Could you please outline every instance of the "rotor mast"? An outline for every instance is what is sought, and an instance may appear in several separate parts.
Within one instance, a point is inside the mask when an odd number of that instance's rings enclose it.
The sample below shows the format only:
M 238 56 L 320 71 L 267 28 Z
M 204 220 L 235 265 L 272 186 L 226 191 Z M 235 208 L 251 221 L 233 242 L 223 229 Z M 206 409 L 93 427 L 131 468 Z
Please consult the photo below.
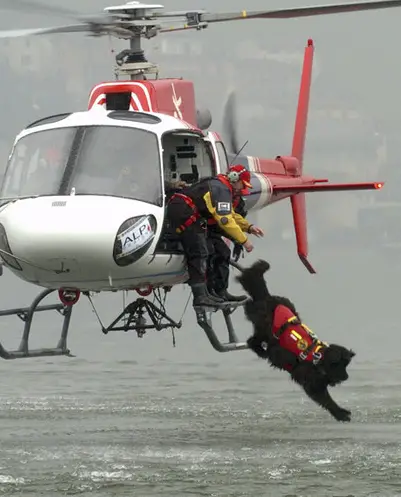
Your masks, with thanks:
M 121 22 L 123 29 L 127 30 L 127 36 L 123 33 L 118 37 L 130 40 L 130 48 L 123 50 L 117 54 L 115 58 L 116 62 L 115 71 L 116 77 L 130 78 L 132 80 L 142 80 L 146 79 L 148 75 L 153 75 L 158 78 L 159 66 L 147 60 L 141 45 L 141 37 L 149 39 L 157 35 L 160 25 L 157 19 L 157 13 L 154 11 L 164 9 L 163 5 L 157 4 L 144 4 L 134 1 L 123 5 L 108 7 L 104 9 L 110 15 L 117 18 Z

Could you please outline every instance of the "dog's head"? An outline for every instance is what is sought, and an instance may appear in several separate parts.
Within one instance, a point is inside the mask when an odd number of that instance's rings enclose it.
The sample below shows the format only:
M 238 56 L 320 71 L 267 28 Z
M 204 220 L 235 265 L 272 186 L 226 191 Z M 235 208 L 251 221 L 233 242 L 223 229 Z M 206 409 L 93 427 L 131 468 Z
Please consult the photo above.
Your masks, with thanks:
M 326 349 L 325 349 L 321 365 L 325 372 L 330 386 L 334 386 L 347 380 L 349 376 L 346 369 L 355 355 L 353 351 L 339 345 L 332 344 Z

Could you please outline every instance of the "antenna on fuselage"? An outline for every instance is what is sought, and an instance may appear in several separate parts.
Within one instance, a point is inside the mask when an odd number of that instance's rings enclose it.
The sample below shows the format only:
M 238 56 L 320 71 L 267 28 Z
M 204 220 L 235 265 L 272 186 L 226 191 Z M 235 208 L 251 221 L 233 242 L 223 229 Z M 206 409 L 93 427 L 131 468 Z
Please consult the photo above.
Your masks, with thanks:
M 244 144 L 239 150 L 236 154 L 231 161 L 229 165 L 229 167 L 233 165 L 233 163 L 240 154 L 243 149 L 244 149 L 247 144 L 249 140 L 246 140 L 246 142 Z

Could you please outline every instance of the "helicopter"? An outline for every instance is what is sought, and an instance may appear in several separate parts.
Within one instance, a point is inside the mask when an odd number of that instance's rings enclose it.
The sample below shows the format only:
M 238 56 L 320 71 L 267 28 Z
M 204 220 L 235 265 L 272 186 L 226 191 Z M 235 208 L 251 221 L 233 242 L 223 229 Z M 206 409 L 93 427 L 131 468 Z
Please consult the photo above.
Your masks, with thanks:
M 4 266 L 20 279 L 44 288 L 29 307 L 1 310 L 0 316 L 18 315 L 25 324 L 19 349 L 9 351 L 0 343 L 0 357 L 7 360 L 32 357 L 71 356 L 67 341 L 72 310 L 82 295 L 88 298 L 96 313 L 91 296 L 100 292 L 137 291 L 139 297 L 129 303 L 109 326 L 100 325 L 104 334 L 114 331 L 135 331 L 140 338 L 149 330 L 179 329 L 182 325 L 167 314 L 164 303 L 173 286 L 184 284 L 188 278 L 184 255 L 177 237 L 165 227 L 166 185 L 179 179 L 191 184 L 202 178 L 226 172 L 231 163 L 241 164 L 251 172 L 252 191 L 245 198 L 248 211 L 257 211 L 286 198 L 291 200 L 298 256 L 310 273 L 316 272 L 309 261 L 305 201 L 305 192 L 364 190 L 381 190 L 383 182 L 331 184 L 326 180 L 303 175 L 303 164 L 314 50 L 313 40 L 308 40 L 305 49 L 291 155 L 267 159 L 242 155 L 235 136 L 234 98 L 232 93 L 226 103 L 226 123 L 229 135 L 229 150 L 225 146 L 220 134 L 210 130 L 212 120 L 210 110 L 196 108 L 194 82 L 178 78 L 159 79 L 157 65 L 147 61 L 141 46 L 141 38 L 151 39 L 158 34 L 189 29 L 204 30 L 210 23 L 250 19 L 291 18 L 396 7 L 401 6 L 401 0 L 386 0 L 255 12 L 225 13 L 209 13 L 199 10 L 184 12 L 161 12 L 163 5 L 133 2 L 105 8 L 106 15 L 82 19 L 80 23 L 61 27 L 0 32 L 0 38 L 76 32 L 87 32 L 91 36 L 109 35 L 130 40 L 130 48 L 116 55 L 116 80 L 96 84 L 90 92 L 87 109 L 44 117 L 29 124 L 17 135 L 11 149 L 0 193 L 0 255 Z M 197 320 L 216 352 L 224 352 L 247 349 L 248 345 L 237 338 L 231 316 L 244 303 L 230 303 L 222 310 L 227 328 L 228 342 L 222 342 L 213 328 L 211 309 L 195 309 Z M 29 339 L 33 317 L 36 312 L 57 310 L 63 317 L 62 331 L 56 347 L 29 349 Z M 25 0 L 13 0 L 11 7 L 51 11 L 72 17 L 77 15 L 65 9 L 31 4 Z M 59 304 L 40 305 L 48 295 L 58 291 Z M 155 300 L 146 299 L 152 294 Z

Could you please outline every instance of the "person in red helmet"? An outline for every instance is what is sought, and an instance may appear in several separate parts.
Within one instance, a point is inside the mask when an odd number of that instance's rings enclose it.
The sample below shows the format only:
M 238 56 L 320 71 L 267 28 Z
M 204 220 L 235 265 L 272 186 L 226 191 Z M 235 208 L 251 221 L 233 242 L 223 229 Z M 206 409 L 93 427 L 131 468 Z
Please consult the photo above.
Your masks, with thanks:
M 216 177 L 204 178 L 192 185 L 172 195 L 167 204 L 167 220 L 173 230 L 178 234 L 183 247 L 186 258 L 189 278 L 188 282 L 193 294 L 193 306 L 221 307 L 227 299 L 208 293 L 207 280 L 208 249 L 207 244 L 207 222 L 213 218 L 226 236 L 244 247 L 247 252 L 251 252 L 254 248 L 246 233 L 262 236 L 263 232 L 258 228 L 254 227 L 233 210 L 233 196 L 245 188 L 252 188 L 250 181 L 250 173 L 241 165 L 231 166 L 227 174 L 220 174 Z
M 222 230 L 214 218 L 208 219 L 208 229 L 207 238 L 209 255 L 207 284 L 209 293 L 213 296 L 217 296 L 222 298 L 227 301 L 237 302 L 247 299 L 246 295 L 236 296 L 228 293 L 230 266 L 231 250 L 223 237 L 230 239 L 234 244 L 234 253 L 238 258 L 244 248 Z M 246 209 L 245 202 L 243 197 L 249 194 L 249 188 L 252 188 L 250 181 L 250 173 L 246 171 L 247 174 L 242 173 L 243 181 L 245 188 L 241 189 L 240 191 L 233 189 L 233 197 L 232 204 L 236 219 L 242 230 L 249 233 L 252 232 L 258 236 L 263 236 L 263 232 L 258 228 L 254 227 L 245 220 L 247 214 Z M 227 176 L 235 179 L 235 175 L 229 174 L 232 172 L 237 172 L 241 173 L 245 168 L 240 165 L 234 165 L 229 168 Z

